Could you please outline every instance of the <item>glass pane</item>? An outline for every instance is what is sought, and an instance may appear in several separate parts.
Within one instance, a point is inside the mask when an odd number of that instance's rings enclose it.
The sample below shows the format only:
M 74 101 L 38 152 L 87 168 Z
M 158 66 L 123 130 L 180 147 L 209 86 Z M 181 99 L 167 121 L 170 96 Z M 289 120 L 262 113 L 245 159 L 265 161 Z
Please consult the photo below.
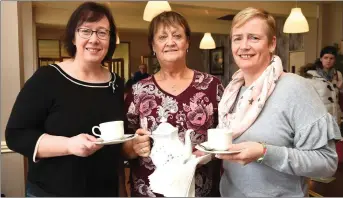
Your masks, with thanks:
M 116 49 L 113 55 L 114 60 L 115 59 L 119 58 L 123 58 L 124 60 L 124 75 L 122 74 L 120 74 L 122 78 L 123 77 L 123 75 L 126 80 L 130 78 L 129 69 L 129 43 L 119 43 L 121 44 L 117 44 Z
M 45 57 L 46 58 L 60 58 L 59 50 L 60 48 L 59 44 L 59 40 L 38 40 L 38 54 L 39 58 Z

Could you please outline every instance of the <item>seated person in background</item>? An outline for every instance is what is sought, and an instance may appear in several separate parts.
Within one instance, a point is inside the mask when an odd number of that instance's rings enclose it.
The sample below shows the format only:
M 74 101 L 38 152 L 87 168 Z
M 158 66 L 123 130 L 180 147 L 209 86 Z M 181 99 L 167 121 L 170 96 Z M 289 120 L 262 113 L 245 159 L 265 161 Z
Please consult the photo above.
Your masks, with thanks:
M 147 72 L 147 68 L 146 64 L 142 64 L 140 65 L 139 66 L 139 71 L 135 72 L 133 79 L 134 83 L 135 83 L 150 76 Z

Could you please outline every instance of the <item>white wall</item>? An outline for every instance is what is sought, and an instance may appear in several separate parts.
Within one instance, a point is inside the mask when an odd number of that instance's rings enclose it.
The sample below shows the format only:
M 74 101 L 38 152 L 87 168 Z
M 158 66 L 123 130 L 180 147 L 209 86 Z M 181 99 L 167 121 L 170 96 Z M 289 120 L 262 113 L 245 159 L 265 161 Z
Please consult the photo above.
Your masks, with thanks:
M 7 121 L 13 105 L 19 91 L 21 87 L 20 85 L 21 81 L 20 72 L 20 59 L 19 36 L 18 7 L 18 3 L 14 1 L 12 2 L 6 1 L 2 1 L 1 4 L 1 132 L 2 130 L 1 136 L 3 140 L 4 136 L 4 132 Z
M 37 61 L 36 57 L 37 52 L 36 45 L 36 27 L 34 22 L 33 21 L 33 17 L 32 2 L 28 1 L 24 2 L 21 2 L 20 5 L 21 18 L 21 22 L 20 26 L 22 30 L 22 47 L 24 70 L 24 81 L 25 81 L 32 76 L 33 72 L 36 70 L 37 66 Z
M 32 2 L 1 1 L 1 141 L 1 192 L 8 196 L 24 197 L 25 189 L 24 157 L 8 150 L 5 142 L 4 135 L 6 125 L 15 100 L 23 84 L 33 73 L 37 61 L 35 59 L 36 55 L 35 40 L 35 27 L 32 18 Z
M 322 47 L 329 45 L 333 45 L 333 43 L 339 43 L 339 41 L 343 39 L 343 2 L 333 2 L 330 4 L 324 4 L 323 7 L 322 12 L 323 16 L 322 35 Z
M 314 61 L 317 57 L 317 53 L 319 46 L 320 48 L 318 30 L 319 25 L 316 18 L 308 18 L 307 20 L 309 24 L 309 27 L 310 31 L 306 33 L 304 33 L 304 43 L 305 59 L 305 63 L 307 63 L 314 62 Z
M 20 15 L 18 2 L 2 1 L 1 4 L 1 139 L 4 140 L 4 132 L 7 121 L 13 105 L 21 86 L 21 66 L 20 64 L 21 50 L 19 34 L 19 17 Z M 7 196 L 24 196 L 24 162 L 23 157 L 15 153 L 2 153 L 1 158 L 1 193 L 3 193 Z

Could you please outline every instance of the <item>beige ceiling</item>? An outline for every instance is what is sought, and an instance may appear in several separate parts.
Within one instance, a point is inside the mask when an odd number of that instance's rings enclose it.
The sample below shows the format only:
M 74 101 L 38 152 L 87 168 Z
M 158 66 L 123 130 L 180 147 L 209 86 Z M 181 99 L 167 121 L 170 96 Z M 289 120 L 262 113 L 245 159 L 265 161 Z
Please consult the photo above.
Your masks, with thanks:
M 192 31 L 199 32 L 209 32 L 226 34 L 231 23 L 227 21 L 217 20 L 217 18 L 230 14 L 234 14 L 247 7 L 254 6 L 252 7 L 264 8 L 275 16 L 288 16 L 289 13 L 292 7 L 295 7 L 295 1 L 262 2 L 256 1 L 252 2 L 242 1 L 219 1 L 196 2 L 188 1 L 169 1 L 170 4 L 173 10 L 179 12 L 185 16 L 190 24 Z M 43 25 L 65 26 L 68 18 L 76 7 L 83 2 L 78 1 L 33 1 L 34 18 L 38 26 Z M 149 23 L 142 20 L 142 18 L 146 2 L 118 1 L 103 1 L 100 3 L 103 3 L 110 7 L 117 24 L 120 29 L 147 29 Z M 318 2 L 298 2 L 297 5 L 302 8 L 303 12 L 306 17 L 317 17 L 317 6 Z
M 195 16 L 204 17 L 206 16 L 211 17 L 219 17 L 228 14 L 236 13 L 238 11 L 246 7 L 252 6 L 255 7 L 263 8 L 270 12 L 274 14 L 281 15 L 288 15 L 291 8 L 296 6 L 301 7 L 304 11 L 305 16 L 313 17 L 313 8 L 315 8 L 317 4 L 325 3 L 326 4 L 330 2 L 326 1 L 297 2 L 293 1 L 239 1 L 169 1 L 173 10 L 183 13 L 183 14 L 195 17 Z M 124 11 L 137 12 L 143 14 L 144 8 L 147 2 L 141 1 L 137 2 L 129 1 L 97 1 L 108 5 L 112 9 L 120 11 L 118 12 Z M 65 9 L 74 9 L 83 2 L 77 1 L 33 1 L 33 6 L 36 7 L 52 8 Z
M 177 3 L 175 4 L 171 2 L 172 9 L 182 14 L 187 17 L 197 18 L 201 18 L 216 19 L 222 16 L 229 14 L 234 14 L 238 12 L 233 10 L 227 9 L 222 9 L 207 7 L 200 6 L 188 4 L 185 5 Z M 110 7 L 113 12 L 114 16 L 117 14 L 121 14 L 125 13 L 129 15 L 139 15 L 143 16 L 144 9 L 147 2 L 124 2 L 112 1 L 110 2 L 100 2 Z M 33 8 L 49 9 L 54 8 L 52 9 L 73 10 L 78 6 L 83 2 L 77 2 L 55 1 L 50 1 L 52 2 L 46 1 L 43 2 L 39 1 L 33 1 Z

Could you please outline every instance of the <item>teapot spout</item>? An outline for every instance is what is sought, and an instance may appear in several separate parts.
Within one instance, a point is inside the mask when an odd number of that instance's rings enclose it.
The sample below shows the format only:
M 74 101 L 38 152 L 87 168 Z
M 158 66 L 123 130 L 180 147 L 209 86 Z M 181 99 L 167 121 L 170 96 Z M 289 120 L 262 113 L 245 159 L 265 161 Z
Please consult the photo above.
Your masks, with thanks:
M 191 132 L 194 132 L 192 131 L 194 130 L 190 129 L 186 131 L 185 138 L 185 146 L 184 144 L 185 152 L 185 163 L 192 155 L 192 147 L 191 136 Z

